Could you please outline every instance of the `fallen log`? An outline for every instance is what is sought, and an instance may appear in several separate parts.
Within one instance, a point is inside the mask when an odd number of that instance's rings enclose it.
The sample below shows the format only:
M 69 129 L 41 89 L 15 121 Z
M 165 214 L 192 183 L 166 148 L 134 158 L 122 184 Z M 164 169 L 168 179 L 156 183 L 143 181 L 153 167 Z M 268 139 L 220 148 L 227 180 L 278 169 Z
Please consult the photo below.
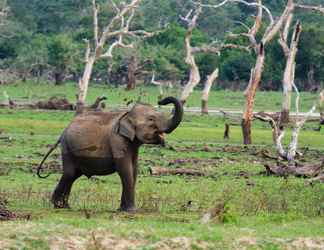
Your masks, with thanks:
M 287 165 L 283 163 L 277 163 L 277 165 L 271 165 L 265 164 L 264 166 L 268 175 L 274 175 L 284 177 L 286 177 L 290 175 L 298 177 L 309 178 L 313 178 L 318 176 L 324 174 L 324 162 L 320 162 L 322 163 L 303 165 L 299 166 Z
M 316 182 L 324 183 L 324 173 L 321 174 L 316 177 L 309 179 L 307 182 L 308 185 L 312 185 L 315 181 Z
M 21 109 L 32 109 L 49 110 L 53 110 L 72 111 L 76 110 L 76 105 L 70 102 L 65 98 L 61 98 L 54 96 L 47 99 L 49 100 L 34 102 L 35 103 L 18 102 L 11 100 L 10 99 L 8 103 L 0 103 L 0 108 Z M 84 107 L 80 113 L 82 112 L 93 111 L 97 111 L 101 110 L 105 108 L 105 104 L 101 102 L 107 99 L 106 97 L 98 97 L 92 105 Z
M 203 176 L 206 174 L 198 170 L 193 169 L 181 168 L 173 168 L 175 169 L 170 168 L 156 167 L 151 167 L 149 170 L 151 175 L 155 176 L 172 175 L 180 175 L 199 176 Z
M 10 141 L 13 139 L 9 136 L 0 136 L 0 140 L 6 140 Z
M 55 96 L 53 96 L 47 101 L 40 101 L 35 104 L 35 108 L 41 109 L 56 110 L 75 110 L 75 105 L 71 103 L 65 98 L 59 98 Z

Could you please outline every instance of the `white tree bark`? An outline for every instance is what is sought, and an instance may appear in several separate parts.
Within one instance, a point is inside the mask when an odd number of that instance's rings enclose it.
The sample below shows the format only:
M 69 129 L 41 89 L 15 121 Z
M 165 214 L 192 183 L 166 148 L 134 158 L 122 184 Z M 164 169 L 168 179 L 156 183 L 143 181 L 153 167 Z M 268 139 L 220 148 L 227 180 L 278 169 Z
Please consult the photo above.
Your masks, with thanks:
M 278 155 L 282 158 L 287 160 L 290 165 L 294 165 L 298 147 L 298 142 L 299 134 L 303 126 L 310 116 L 316 109 L 316 104 L 314 104 L 307 114 L 303 116 L 304 117 L 299 116 L 300 98 L 300 94 L 297 88 L 293 82 L 293 87 L 296 93 L 296 99 L 295 103 L 296 113 L 296 118 L 293 126 L 291 138 L 289 145 L 286 150 L 282 143 L 282 141 L 285 135 L 285 131 L 282 128 L 280 124 L 280 119 L 276 122 L 271 116 L 266 114 L 258 115 L 259 114 L 254 115 L 254 118 L 264 121 L 269 122 L 273 130 L 273 138 L 274 142 Z
M 280 43 L 285 54 L 287 58 L 286 65 L 284 73 L 283 82 L 283 98 L 281 116 L 281 124 L 289 123 L 289 116 L 291 104 L 291 100 L 292 86 L 294 82 L 295 78 L 295 65 L 296 65 L 295 61 L 298 49 L 298 45 L 301 32 L 301 25 L 299 21 L 295 26 L 294 32 L 292 36 L 290 47 L 288 47 L 287 42 L 287 38 L 288 32 L 292 17 L 292 13 L 287 20 L 285 29 L 283 35 L 281 36 Z
M 187 100 L 190 95 L 193 91 L 194 87 L 200 82 L 200 75 L 199 70 L 196 64 L 191 45 L 191 39 L 193 30 L 196 26 L 197 20 L 200 14 L 201 14 L 202 8 L 200 4 L 199 4 L 194 14 L 191 19 L 190 16 L 192 15 L 192 11 L 189 12 L 185 18 L 181 17 L 183 21 L 187 22 L 188 26 L 188 28 L 185 37 L 185 44 L 186 54 L 185 63 L 189 65 L 190 67 L 190 74 L 188 83 L 187 83 L 182 92 L 180 99 L 180 101 L 184 104 Z
M 207 78 L 204 88 L 202 92 L 202 113 L 204 114 L 208 114 L 208 102 L 210 90 L 214 82 L 218 77 L 219 73 L 219 68 L 217 67 Z
M 254 41 L 256 41 L 255 37 L 258 32 L 262 22 L 262 4 L 261 0 L 259 0 L 258 14 L 256 18 L 254 26 L 251 29 L 248 34 L 251 37 L 250 40 L 251 45 L 255 47 L 257 52 L 257 58 L 255 66 L 251 71 L 251 75 L 250 79 L 249 84 L 245 92 L 246 99 L 246 103 L 243 114 L 242 121 L 243 143 L 246 144 L 252 144 L 251 127 L 253 115 L 254 99 L 261 80 L 264 65 L 265 57 L 265 47 L 267 43 L 271 41 L 281 28 L 284 23 L 290 15 L 294 9 L 294 5 L 292 0 L 288 0 L 287 4 L 284 11 L 278 19 L 267 27 L 265 32 L 262 37 L 261 42 L 256 44 Z
M 89 41 L 86 41 L 87 45 L 85 56 L 85 68 L 82 77 L 79 81 L 79 85 L 78 106 L 83 107 L 85 103 L 90 79 L 95 62 L 101 58 L 112 58 L 113 50 L 118 47 L 127 48 L 133 48 L 133 43 L 125 44 L 123 40 L 124 37 L 134 38 L 137 37 L 149 37 L 154 35 L 156 33 L 151 33 L 141 30 L 130 31 L 130 25 L 134 17 L 135 12 L 138 8 L 142 0 L 131 0 L 129 4 L 124 2 L 118 7 L 112 0 L 112 3 L 116 13 L 114 17 L 109 21 L 100 34 L 98 20 L 99 7 L 96 3 L 96 0 L 92 0 L 93 12 L 94 45 L 92 49 Z M 104 52 L 104 46 L 107 45 L 108 40 L 113 38 L 117 39 L 112 44 L 108 44 L 106 52 Z
M 324 126 L 324 90 L 322 90 L 320 94 L 319 103 L 320 119 L 320 124 L 323 124 Z
M 187 100 L 194 89 L 199 83 L 201 79 L 198 66 L 195 61 L 194 53 L 213 53 L 219 56 L 222 50 L 232 48 L 245 50 L 250 51 L 250 47 L 233 44 L 224 44 L 216 45 L 212 44 L 199 47 L 192 47 L 191 44 L 192 30 L 196 27 L 198 18 L 202 11 L 202 7 L 211 7 L 208 5 L 202 5 L 200 2 L 196 3 L 197 7 L 193 15 L 192 9 L 185 17 L 179 17 L 188 24 L 187 32 L 185 38 L 185 42 L 186 56 L 185 61 L 190 67 L 190 73 L 189 80 L 185 86 L 182 92 L 180 100 L 184 104 Z M 218 69 L 216 69 L 207 77 L 207 81 L 205 84 L 205 88 L 202 94 L 202 113 L 208 113 L 208 108 L 207 104 L 208 100 L 209 92 L 212 84 L 218 76 Z M 218 8 L 226 4 L 229 1 L 224 1 L 217 5 L 211 6 L 214 8 Z

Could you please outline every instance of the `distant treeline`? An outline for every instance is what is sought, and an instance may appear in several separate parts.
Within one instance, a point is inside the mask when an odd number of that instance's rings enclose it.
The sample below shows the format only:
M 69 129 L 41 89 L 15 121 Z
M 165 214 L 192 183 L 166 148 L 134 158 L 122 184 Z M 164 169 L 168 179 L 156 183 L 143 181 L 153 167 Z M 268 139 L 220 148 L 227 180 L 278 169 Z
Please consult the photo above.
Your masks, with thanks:
M 84 39 L 93 39 L 93 27 L 91 1 L 87 0 L 11 0 L 7 2 L 9 9 L 8 16 L 2 23 L 0 27 L 0 84 L 32 78 L 40 80 L 50 80 L 60 85 L 67 80 L 77 81 L 83 71 L 84 63 L 85 44 Z M 190 8 L 188 0 L 144 0 L 135 23 L 136 28 L 150 31 L 159 30 L 164 30 L 157 35 L 144 41 L 139 41 L 135 49 L 117 50 L 113 59 L 104 59 L 97 63 L 93 72 L 92 80 L 109 84 L 126 84 L 128 67 L 131 63 L 136 69 L 136 77 L 145 82 L 149 82 L 154 70 L 157 80 L 169 80 L 180 83 L 185 83 L 188 77 L 189 70 L 184 61 L 184 38 L 186 30 L 178 15 L 185 15 Z M 297 14 L 302 23 L 303 29 L 296 64 L 296 82 L 301 90 L 315 90 L 324 84 L 324 17 L 310 12 L 298 12 Z M 244 27 L 236 21 L 252 24 L 254 10 L 239 4 L 231 4 L 224 8 L 215 10 L 205 9 L 199 21 L 198 29 L 194 31 L 192 41 L 195 46 L 214 42 L 229 42 L 226 36 L 229 32 L 238 33 L 244 31 Z M 240 50 L 228 49 L 219 56 L 212 54 L 202 53 L 197 56 L 197 62 L 201 71 L 202 83 L 215 67 L 219 66 L 220 76 L 215 88 L 243 89 L 247 84 L 255 58 L 253 52 L 249 53 Z M 281 88 L 285 59 L 281 48 L 276 39 L 266 47 L 266 62 L 261 86 L 263 89 L 276 90 Z M 113 7 L 105 0 L 97 0 L 101 6 L 100 23 L 104 23 L 113 14 Z M 286 1 L 273 0 L 262 1 L 275 13 L 280 13 Z M 244 38 L 230 42 L 246 44 Z M 320 4 L 322 0 L 304 1 L 314 4 Z

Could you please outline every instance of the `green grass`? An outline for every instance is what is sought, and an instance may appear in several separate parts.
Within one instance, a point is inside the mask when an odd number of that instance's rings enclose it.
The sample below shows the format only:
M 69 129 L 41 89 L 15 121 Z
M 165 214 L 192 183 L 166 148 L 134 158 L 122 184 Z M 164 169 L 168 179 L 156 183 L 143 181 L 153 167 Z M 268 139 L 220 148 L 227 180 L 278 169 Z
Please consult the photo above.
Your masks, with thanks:
M 182 249 L 187 242 L 194 249 L 240 249 L 244 247 L 251 249 L 280 249 L 297 244 L 302 249 L 308 249 L 303 244 L 307 237 L 314 244 L 324 244 L 324 185 L 317 183 L 312 186 L 306 185 L 304 179 L 292 177 L 286 179 L 262 174 L 264 163 L 268 161 L 260 158 L 260 150 L 268 150 L 270 154 L 275 154 L 272 146 L 270 129 L 267 124 L 255 123 L 253 129 L 253 140 L 255 144 L 247 148 L 241 146 L 241 130 L 238 126 L 231 127 L 231 137 L 229 141 L 223 141 L 224 120 L 213 116 L 186 115 L 184 121 L 178 129 L 167 137 L 169 147 L 164 148 L 147 146 L 141 147 L 140 158 L 140 172 L 136 192 L 138 212 L 134 214 L 117 213 L 121 186 L 118 176 L 114 175 L 88 179 L 82 176 L 74 185 L 70 196 L 72 210 L 54 210 L 49 202 L 50 196 L 60 176 L 60 170 L 55 168 L 49 178 L 44 180 L 37 178 L 34 173 L 35 167 L 47 150 L 47 145 L 55 142 L 64 128 L 75 115 L 71 112 L 47 112 L 0 109 L 0 127 L 12 140 L 0 140 L 0 195 L 6 197 L 9 209 L 23 215 L 30 215 L 29 220 L 22 219 L 8 222 L 0 222 L 0 249 L 47 249 L 58 245 L 63 248 L 69 245 L 80 246 L 84 249 L 102 249 L 105 244 L 111 245 L 124 243 L 129 246 L 135 246 L 139 249 L 158 249 L 160 243 L 176 249 Z M 324 133 L 311 130 L 318 125 L 310 124 L 300 135 L 300 147 L 303 152 L 306 147 L 310 149 L 305 155 L 306 160 L 312 162 L 322 157 L 324 152 Z M 22 87 L 12 86 L 0 87 L 0 91 L 5 90 L 14 98 L 36 99 L 41 96 L 47 99 L 50 86 L 27 84 Z M 192 177 L 174 176 L 154 177 L 149 174 L 149 168 L 153 166 L 195 168 L 203 171 L 208 175 L 204 177 Z M 120 90 L 98 87 L 93 87 L 89 92 L 91 100 L 107 91 L 110 105 L 121 104 L 120 96 L 131 95 L 137 99 L 138 91 L 125 94 Z M 220 92 L 212 92 L 211 99 L 214 107 L 240 108 L 240 105 L 228 100 L 228 96 L 242 100 L 241 93 Z M 202 224 L 201 220 L 203 213 L 223 202 L 227 203 L 222 218 L 213 220 L 207 224 Z M 51 93 L 63 93 L 73 100 L 75 90 L 71 84 L 63 87 L 50 87 Z M 267 102 L 280 100 L 280 93 L 267 93 L 273 97 L 258 103 L 260 109 L 275 109 Z M 57 150 L 47 161 L 60 166 L 59 154 Z M 145 97 L 153 104 L 156 98 L 154 89 L 147 89 L 151 94 Z M 194 92 L 195 97 L 191 101 L 192 105 L 199 106 L 199 92 Z M 285 142 L 288 143 L 289 133 Z
M 36 83 L 26 82 L 28 83 L 20 83 L 4 86 L 0 86 L 0 93 L 6 91 L 11 98 L 23 101 L 31 101 L 47 99 L 52 96 L 60 96 L 68 98 L 70 101 L 75 102 L 75 98 L 77 91 L 77 87 L 75 83 L 71 83 L 57 87 L 47 83 L 34 84 Z M 132 91 L 126 91 L 122 88 L 116 88 L 103 85 L 91 85 L 88 94 L 87 101 L 90 103 L 94 101 L 96 97 L 104 95 L 108 97 L 107 105 L 109 107 L 117 105 L 124 105 L 131 100 L 136 101 L 140 99 L 140 101 L 156 105 L 159 93 L 157 88 L 153 87 L 139 87 Z M 210 92 L 209 104 L 210 108 L 214 108 L 228 110 L 242 110 L 245 103 L 243 92 L 235 92 L 223 90 L 214 90 Z M 256 96 L 255 103 L 255 111 L 276 111 L 280 110 L 281 104 L 281 93 L 277 92 L 263 92 L 259 91 Z M 317 94 L 301 92 L 301 110 L 305 111 L 310 109 L 314 101 L 318 99 Z M 201 91 L 195 90 L 189 98 L 187 104 L 188 107 L 200 107 L 201 103 Z M 178 89 L 172 89 L 167 92 L 168 95 L 179 96 L 180 93 Z M 4 97 L 1 93 L 0 97 L 0 101 L 4 101 Z

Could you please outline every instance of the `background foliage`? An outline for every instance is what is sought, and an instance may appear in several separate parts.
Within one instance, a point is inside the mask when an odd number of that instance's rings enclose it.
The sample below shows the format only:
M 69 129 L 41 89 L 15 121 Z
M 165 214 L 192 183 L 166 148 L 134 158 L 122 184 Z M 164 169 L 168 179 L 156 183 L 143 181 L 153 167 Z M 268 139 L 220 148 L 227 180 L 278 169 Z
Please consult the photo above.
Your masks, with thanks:
M 91 1 L 87 0 L 50 0 L 46 1 L 36 0 L 12 0 L 7 2 L 10 9 L 5 25 L 1 26 L 0 45 L 0 66 L 2 70 L 8 69 L 16 74 L 22 80 L 35 77 L 53 81 L 57 84 L 61 84 L 66 80 L 77 80 L 82 72 L 85 47 L 83 39 L 92 39 L 92 24 Z M 128 51 L 116 51 L 116 55 L 112 61 L 103 60 L 98 63 L 94 69 L 93 80 L 97 80 L 102 83 L 119 84 L 123 83 L 122 79 L 130 57 L 135 55 L 141 63 L 150 58 L 152 62 L 146 69 L 145 73 L 137 77 L 142 80 L 150 79 L 151 71 L 155 71 L 158 79 L 171 80 L 184 83 L 188 75 L 188 68 L 184 61 L 184 49 L 183 42 L 186 30 L 178 15 L 185 15 L 191 7 L 189 1 L 182 0 L 158 1 L 144 0 L 132 28 L 151 30 L 164 29 L 162 33 L 137 45 L 137 49 Z M 297 61 L 296 81 L 301 89 L 313 89 L 323 84 L 324 78 L 324 32 L 322 28 L 324 24 L 323 16 L 310 12 L 297 12 L 294 18 L 302 21 L 303 28 Z M 232 4 L 216 10 L 204 9 L 192 39 L 194 46 L 205 43 L 225 41 L 227 32 L 241 32 L 243 27 L 236 22 L 240 21 L 249 24 L 253 23 L 254 9 L 238 4 Z M 240 51 L 229 50 L 222 53 L 220 59 L 215 55 L 200 54 L 197 58 L 203 80 L 218 65 L 220 69 L 220 83 L 216 86 L 220 88 L 243 89 L 248 81 L 251 67 L 254 62 L 255 55 Z M 262 88 L 276 90 L 280 88 L 285 61 L 281 48 L 275 39 L 267 48 L 267 61 L 263 78 Z M 113 14 L 112 7 L 103 0 L 97 0 L 101 5 L 100 22 L 103 26 Z M 272 11 L 275 16 L 280 14 L 286 1 L 263 1 Z M 321 0 L 310 0 L 303 3 L 320 4 Z M 244 44 L 244 40 L 238 42 Z

